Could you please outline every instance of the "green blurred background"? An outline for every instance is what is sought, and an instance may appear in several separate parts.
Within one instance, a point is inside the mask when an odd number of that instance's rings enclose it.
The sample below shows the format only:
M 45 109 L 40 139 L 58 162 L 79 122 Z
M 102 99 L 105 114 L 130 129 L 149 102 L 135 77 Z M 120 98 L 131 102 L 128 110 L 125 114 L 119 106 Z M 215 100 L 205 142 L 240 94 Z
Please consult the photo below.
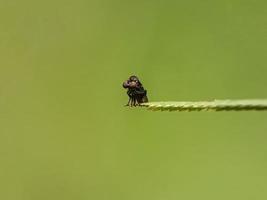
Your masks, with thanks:
M 198 112 L 185 113 L 151 112 L 144 109 L 123 107 L 128 99 L 125 91 L 122 87 L 122 82 L 133 74 L 138 75 L 148 92 L 150 101 L 266 98 L 267 48 L 267 2 L 263 0 L 226 0 L 218 1 L 210 0 L 168 1 L 76 0 L 18 1 L 0 0 L 0 200 L 89 200 L 197 200 L 236 200 L 267 199 L 267 112 Z

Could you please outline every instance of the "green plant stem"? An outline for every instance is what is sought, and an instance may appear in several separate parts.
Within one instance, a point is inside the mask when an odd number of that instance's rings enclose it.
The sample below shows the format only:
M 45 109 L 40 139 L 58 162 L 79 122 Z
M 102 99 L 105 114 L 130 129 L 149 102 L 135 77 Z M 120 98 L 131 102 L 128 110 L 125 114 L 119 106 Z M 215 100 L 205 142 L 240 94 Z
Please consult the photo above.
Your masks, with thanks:
M 267 99 L 256 99 L 252 100 L 218 100 L 210 101 L 188 102 L 184 102 L 180 101 L 176 102 L 155 102 L 143 103 L 142 106 L 147 107 L 149 111 L 150 110 L 155 111 L 209 111 L 249 111 L 253 110 L 262 111 L 267 111 Z

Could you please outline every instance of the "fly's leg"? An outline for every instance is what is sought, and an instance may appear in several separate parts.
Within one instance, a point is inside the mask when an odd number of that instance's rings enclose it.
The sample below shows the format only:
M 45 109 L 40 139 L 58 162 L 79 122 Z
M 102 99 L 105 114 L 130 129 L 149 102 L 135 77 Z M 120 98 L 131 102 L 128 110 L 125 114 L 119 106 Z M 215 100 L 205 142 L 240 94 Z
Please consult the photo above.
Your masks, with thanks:
M 131 107 L 134 106 L 135 106 L 135 97 L 132 97 L 131 100 Z
M 124 106 L 130 106 L 131 100 L 131 98 L 129 98 L 128 103 Z
M 130 107 L 131 106 L 132 108 L 133 104 L 133 97 L 131 97 Z
M 136 97 L 133 97 L 133 106 L 136 106 Z
M 135 98 L 134 105 L 135 106 L 139 105 L 138 104 L 137 98 Z

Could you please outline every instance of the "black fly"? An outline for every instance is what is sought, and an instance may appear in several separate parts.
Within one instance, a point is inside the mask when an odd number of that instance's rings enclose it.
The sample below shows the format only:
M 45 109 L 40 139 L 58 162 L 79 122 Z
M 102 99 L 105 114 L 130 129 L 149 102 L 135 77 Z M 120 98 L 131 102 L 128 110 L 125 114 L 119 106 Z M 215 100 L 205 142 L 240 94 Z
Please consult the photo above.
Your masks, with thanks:
M 134 106 L 139 105 L 142 103 L 148 102 L 147 93 L 147 92 L 143 87 L 137 76 L 133 76 L 135 75 L 131 76 L 130 77 L 130 78 L 124 82 L 123 83 L 123 87 L 126 89 L 128 89 L 127 93 L 129 97 L 129 100 L 126 106 Z

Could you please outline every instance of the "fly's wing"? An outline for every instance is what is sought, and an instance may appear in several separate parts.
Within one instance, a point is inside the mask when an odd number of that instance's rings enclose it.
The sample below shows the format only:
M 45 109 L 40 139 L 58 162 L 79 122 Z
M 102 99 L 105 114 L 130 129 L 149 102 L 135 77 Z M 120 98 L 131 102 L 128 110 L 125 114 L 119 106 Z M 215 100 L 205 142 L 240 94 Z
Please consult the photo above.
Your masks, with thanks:
M 143 95 L 142 102 L 143 103 L 147 103 L 148 101 L 148 99 L 146 95 L 144 97 Z
M 140 88 L 137 88 L 134 90 L 135 94 L 140 95 L 146 95 L 146 89 L 145 91 L 143 87 L 138 87 Z
M 136 93 L 138 103 L 143 103 L 148 102 L 147 93 L 147 91 L 142 87 L 139 88 L 135 90 L 135 95 Z
M 145 91 L 144 89 L 144 94 L 142 98 L 142 103 L 144 103 L 148 102 L 147 93 L 146 89 Z

